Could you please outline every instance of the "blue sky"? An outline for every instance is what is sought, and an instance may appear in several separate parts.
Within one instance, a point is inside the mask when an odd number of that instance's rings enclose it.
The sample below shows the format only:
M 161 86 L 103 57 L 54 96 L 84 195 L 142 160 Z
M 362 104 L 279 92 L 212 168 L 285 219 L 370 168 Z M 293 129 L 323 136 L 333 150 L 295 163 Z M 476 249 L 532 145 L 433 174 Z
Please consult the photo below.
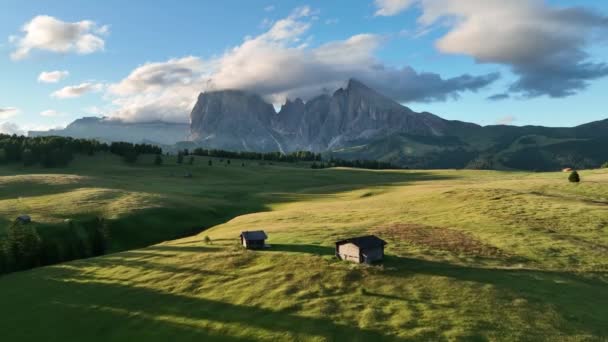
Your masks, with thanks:
M 501 8 L 505 2 L 490 0 L 483 5 L 481 0 L 239 1 L 234 0 L 214 1 L 39 1 L 3 0 L 0 6 L 0 121 L 4 131 L 51 128 L 64 125 L 79 117 L 95 115 L 113 116 L 128 120 L 155 120 L 184 121 L 198 92 L 210 89 L 241 88 L 258 92 L 278 105 L 288 97 L 309 97 L 319 92 L 333 90 L 349 77 L 356 77 L 417 111 L 429 111 L 446 118 L 486 124 L 500 123 L 522 125 L 571 126 L 608 117 L 603 101 L 608 89 L 608 70 L 602 63 L 608 61 L 608 48 L 601 36 L 606 33 L 608 3 L 588 0 L 551 1 L 513 0 L 513 8 Z M 66 70 L 69 74 L 53 83 L 38 81 L 40 73 Z M 72 37 L 62 29 L 77 28 L 82 31 Z M 48 25 L 58 29 L 55 36 L 46 37 Z M 501 93 L 506 99 L 494 102 L 486 98 Z M 21 29 L 28 23 L 33 23 L 29 33 Z M 444 3 L 438 11 L 431 2 Z M 496 16 L 496 22 L 483 19 Z

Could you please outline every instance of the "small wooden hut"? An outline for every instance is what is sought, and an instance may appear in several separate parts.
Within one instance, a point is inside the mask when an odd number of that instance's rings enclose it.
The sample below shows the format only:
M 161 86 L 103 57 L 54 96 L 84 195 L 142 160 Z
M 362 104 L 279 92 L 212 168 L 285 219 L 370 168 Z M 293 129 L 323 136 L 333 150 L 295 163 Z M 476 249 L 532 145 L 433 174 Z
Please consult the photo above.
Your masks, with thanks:
M 339 259 L 361 263 L 366 263 L 371 264 L 371 263 L 383 260 L 384 254 L 384 246 L 388 243 L 374 235 L 368 235 L 366 236 L 356 237 L 343 240 L 336 242 L 335 254 Z
M 265 232 L 261 230 L 257 231 L 245 231 L 241 232 L 240 237 L 241 244 L 246 248 L 250 249 L 254 249 L 263 248 L 266 246 L 265 241 L 268 238 Z

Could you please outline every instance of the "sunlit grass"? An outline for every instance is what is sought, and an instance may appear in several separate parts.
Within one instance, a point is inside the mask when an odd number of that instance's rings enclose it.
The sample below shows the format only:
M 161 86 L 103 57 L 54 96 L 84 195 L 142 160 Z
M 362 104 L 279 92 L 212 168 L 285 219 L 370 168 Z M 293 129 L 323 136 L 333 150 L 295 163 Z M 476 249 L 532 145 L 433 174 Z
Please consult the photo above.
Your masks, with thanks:
M 223 223 L 197 235 L 144 248 L 0 277 L 0 301 L 8 314 L 0 322 L 0 328 L 8 340 L 146 340 L 151 341 L 230 340 L 486 340 L 600 340 L 608 336 L 608 171 L 581 171 L 582 184 L 567 183 L 567 174 L 478 171 L 371 171 L 340 169 L 318 170 L 257 164 L 207 167 L 202 159 L 194 166 L 126 166 L 113 159 L 98 163 L 100 156 L 63 171 L 71 176 L 33 174 L 31 170 L 4 169 L 0 178 L 0 214 L 8 219 L 21 210 L 10 195 L 25 182 L 35 189 L 22 199 L 35 219 L 50 222 L 72 215 L 109 215 L 129 233 L 117 238 L 141 242 L 160 240 L 185 226 Z M 382 228 L 400 224 L 426 226 L 444 230 L 444 238 L 463 237 L 501 251 L 489 254 L 410 241 L 398 234 L 381 236 L 389 242 L 386 261 L 380 266 L 361 266 L 338 261 L 332 256 L 336 239 L 373 232 L 382 233 Z M 240 230 L 265 229 L 272 248 L 262 251 L 244 251 L 236 243 Z M 193 172 L 192 180 L 180 176 L 184 169 Z M 212 244 L 203 243 L 205 235 L 212 239 Z

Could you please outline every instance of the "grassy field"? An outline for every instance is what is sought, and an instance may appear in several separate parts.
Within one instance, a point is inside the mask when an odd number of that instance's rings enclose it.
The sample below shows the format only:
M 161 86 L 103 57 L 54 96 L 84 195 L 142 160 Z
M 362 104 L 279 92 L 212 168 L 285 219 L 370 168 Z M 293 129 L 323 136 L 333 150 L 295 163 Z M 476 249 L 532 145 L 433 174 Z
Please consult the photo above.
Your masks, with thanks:
M 0 276 L 1 338 L 7 341 L 146 341 L 337 340 L 366 341 L 389 340 L 429 340 L 600 341 L 608 338 L 608 170 L 581 171 L 582 184 L 567 183 L 567 174 L 476 171 L 372 171 L 341 169 L 314 170 L 277 164 L 273 165 L 234 161 L 227 167 L 215 160 L 211 168 L 202 157 L 193 165 L 151 167 L 151 160 L 144 159 L 136 166 L 126 166 L 112 156 L 81 157 L 67 170 L 24 169 L 12 166 L 0 169 L 0 216 L 5 222 L 22 212 L 30 213 L 40 228 L 60 226 L 66 218 L 100 215 L 112 220 L 113 250 L 124 250 L 170 239 L 204 227 L 214 226 L 199 234 L 138 249 Z M 388 241 L 387 258 L 381 266 L 362 266 L 334 260 L 333 242 L 340 238 L 372 232 Z M 273 248 L 261 252 L 239 249 L 236 238 L 241 230 L 265 229 Z M 212 244 L 204 244 L 204 236 L 210 236 Z M 193 178 L 183 178 L 184 172 L 192 172 Z

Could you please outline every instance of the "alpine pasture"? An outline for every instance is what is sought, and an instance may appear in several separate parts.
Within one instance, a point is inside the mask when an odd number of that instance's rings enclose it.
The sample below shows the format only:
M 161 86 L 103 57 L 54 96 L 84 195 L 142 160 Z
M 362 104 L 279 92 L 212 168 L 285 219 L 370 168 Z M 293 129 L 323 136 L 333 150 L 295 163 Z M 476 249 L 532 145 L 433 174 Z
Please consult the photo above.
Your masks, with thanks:
M 498 171 L 426 170 L 375 171 L 340 168 L 313 170 L 307 165 L 227 161 L 196 157 L 193 165 L 177 164 L 173 158 L 164 156 L 163 165 L 154 165 L 154 156 L 144 156 L 133 166 L 112 155 L 100 154 L 91 157 L 79 156 L 68 168 L 48 169 L 12 165 L 0 167 L 0 221 L 6 224 L 21 214 L 30 214 L 37 229 L 61 229 L 66 220 L 87 217 L 104 217 L 111 227 L 110 254 L 0 276 L 0 292 L 2 341 L 97 341 L 292 340 L 315 341 L 338 340 L 370 341 L 387 340 L 531 340 L 599 341 L 608 337 L 608 170 L 580 171 L 581 184 L 569 183 L 565 173 L 534 173 Z M 370 267 L 337 260 L 334 256 L 334 241 L 363 234 L 374 234 L 387 241 L 385 262 Z M 272 248 L 250 251 L 239 246 L 240 231 L 263 229 Z

